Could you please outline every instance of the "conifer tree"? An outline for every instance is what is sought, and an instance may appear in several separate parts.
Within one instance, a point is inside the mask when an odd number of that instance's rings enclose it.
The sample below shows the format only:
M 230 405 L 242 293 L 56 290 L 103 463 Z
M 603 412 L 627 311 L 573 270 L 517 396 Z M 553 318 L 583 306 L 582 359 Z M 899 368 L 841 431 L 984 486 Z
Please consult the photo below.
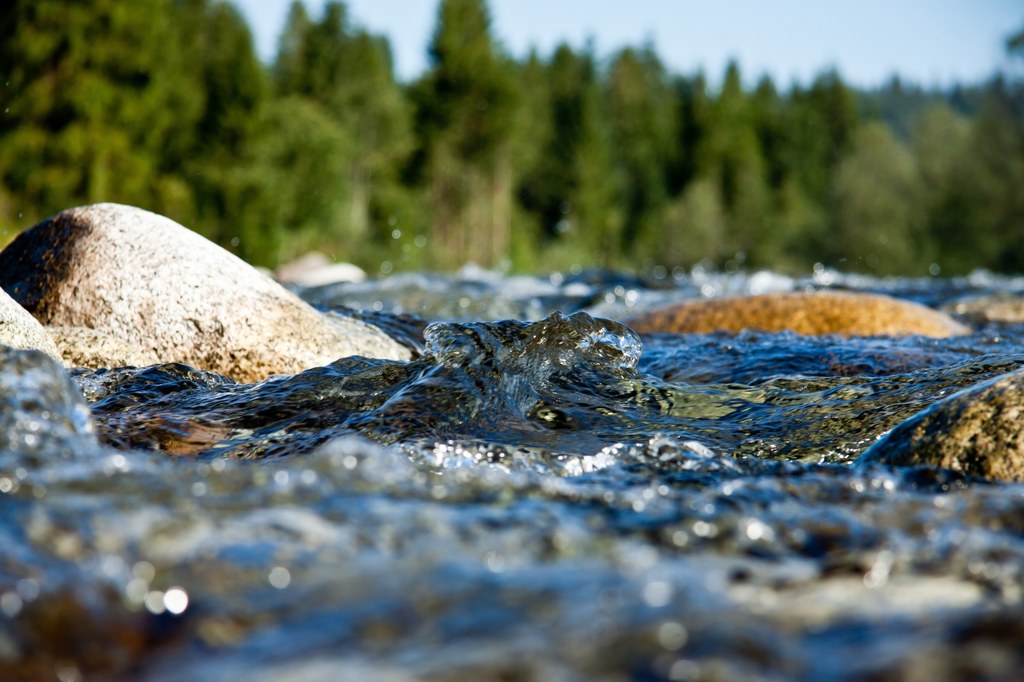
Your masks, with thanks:
M 340 2 L 327 2 L 321 20 L 312 22 L 301 2 L 291 6 L 274 68 L 276 91 L 283 97 L 300 98 L 321 109 L 323 122 L 331 128 L 329 134 L 318 138 L 332 145 L 330 152 L 323 150 L 316 155 L 330 166 L 320 179 L 307 178 L 325 199 L 307 204 L 320 220 L 325 237 L 320 242 L 333 252 L 343 242 L 350 250 L 375 237 L 383 243 L 399 222 L 396 216 L 403 199 L 398 183 L 398 171 L 411 145 L 409 111 L 395 78 L 387 41 L 350 25 L 346 6 Z M 300 231 L 314 220 L 310 216 L 293 215 L 288 229 Z M 288 138 L 305 148 L 298 133 Z M 292 163 L 302 164 L 299 156 L 291 154 Z M 336 171 L 339 163 L 347 169 L 341 176 Z M 300 120 L 311 121 L 319 117 L 313 114 Z M 319 214 L 331 206 L 331 215 Z
M 187 130 L 199 112 L 193 89 L 182 76 L 184 57 L 178 45 L 170 0 L 155 0 L 145 6 L 102 0 L 68 3 L 57 0 L 13 0 L 4 7 L 0 37 L 0 69 L 3 107 L 0 111 L 0 209 L 5 227 L 22 227 L 68 206 L 98 201 L 122 201 L 174 212 L 191 203 L 186 187 L 162 157 L 166 150 L 180 150 L 187 142 Z
M 182 46 L 189 58 L 186 72 L 201 97 L 200 115 L 193 128 L 193 138 L 181 163 L 196 200 L 195 216 L 187 223 L 226 247 L 239 250 L 243 256 L 265 264 L 275 256 L 264 243 L 264 233 L 258 225 L 246 225 L 240 222 L 251 188 L 240 185 L 246 156 L 255 137 L 269 93 L 265 72 L 256 55 L 250 30 L 238 10 L 228 3 L 205 0 L 185 0 L 179 8 Z M 243 231 L 248 236 L 243 244 L 240 240 Z M 261 191 L 274 192 L 269 184 Z M 234 216 L 236 220 L 226 221 L 225 216 Z
M 750 102 L 743 91 L 738 65 L 730 63 L 727 68 L 721 91 L 711 108 L 710 122 L 699 153 L 699 163 L 703 166 L 706 176 L 717 181 L 721 199 L 727 218 L 728 240 L 734 253 L 741 263 L 756 249 L 770 206 L 763 159 Z
M 622 244 L 639 257 L 654 258 L 659 250 L 657 241 L 658 218 L 668 201 L 668 189 L 678 138 L 675 102 L 664 67 L 651 47 L 640 50 L 625 48 L 613 60 L 609 69 L 607 88 L 607 106 L 618 163 L 622 169 L 621 201 L 625 211 Z
M 874 122 L 864 126 L 856 135 L 851 152 L 840 164 L 834 179 L 834 196 L 838 229 L 837 240 L 841 246 L 845 269 L 881 274 L 900 272 L 911 274 L 924 274 L 933 257 L 929 242 L 923 232 L 924 223 L 919 196 L 921 191 L 915 160 L 904 146 L 898 142 L 884 124 Z
M 577 54 L 565 43 L 556 49 L 547 68 L 544 91 L 547 95 L 544 109 L 547 134 L 540 147 L 535 166 L 524 176 L 524 185 L 531 208 L 538 214 L 543 230 L 543 238 L 563 254 L 574 253 L 576 259 L 611 265 L 619 256 L 619 212 L 616 206 L 616 177 L 607 122 L 602 114 L 600 85 L 593 55 L 588 52 Z
M 510 150 L 519 99 L 513 70 L 491 37 L 489 12 L 483 0 L 441 0 L 437 24 L 429 49 L 430 69 L 411 91 L 416 109 L 416 129 L 419 147 L 411 172 L 422 189 L 430 217 L 432 235 L 439 247 L 440 264 L 452 266 L 462 257 L 487 265 L 497 264 L 507 256 L 510 236 L 514 179 Z

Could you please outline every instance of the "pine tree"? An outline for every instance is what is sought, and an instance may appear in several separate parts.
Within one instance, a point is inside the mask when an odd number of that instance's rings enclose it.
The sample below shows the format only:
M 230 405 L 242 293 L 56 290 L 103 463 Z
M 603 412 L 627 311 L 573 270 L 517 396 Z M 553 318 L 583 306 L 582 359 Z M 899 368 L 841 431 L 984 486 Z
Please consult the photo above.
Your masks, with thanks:
M 970 150 L 963 165 L 958 184 L 965 207 L 964 228 L 973 232 L 977 249 L 983 254 L 992 254 L 984 264 L 998 271 L 1016 273 L 1024 272 L 1024 203 L 1024 194 L 1020 189 L 1024 184 L 1024 84 L 1008 82 L 1004 77 L 996 77 L 987 87 L 981 111 L 973 121 L 968 145 Z
M 282 36 L 274 69 L 276 90 L 280 96 L 303 99 L 312 106 L 319 108 L 331 132 L 320 141 L 333 144 L 331 153 L 322 152 L 320 156 L 331 160 L 331 170 L 321 178 L 306 178 L 325 198 L 309 206 L 323 223 L 323 246 L 333 252 L 342 244 L 347 246 L 346 258 L 356 258 L 356 253 L 367 248 L 366 242 L 390 243 L 390 233 L 400 234 L 407 216 L 400 222 L 405 197 L 399 186 L 398 172 L 411 146 L 408 106 L 395 79 L 387 40 L 351 26 L 344 3 L 328 2 L 320 21 L 311 21 L 302 3 L 293 4 Z M 302 231 L 310 218 L 295 213 L 287 224 L 289 230 Z M 320 207 L 334 206 L 335 215 L 320 215 Z M 343 163 L 347 171 L 340 176 L 333 172 L 337 163 Z M 291 154 L 291 162 L 302 165 L 299 156 Z M 305 148 L 298 136 L 288 138 Z
M 638 258 L 656 259 L 659 250 L 658 239 L 659 217 L 668 202 L 668 190 L 679 137 L 676 125 L 678 119 L 672 90 L 664 67 L 650 46 L 640 50 L 626 48 L 614 58 L 609 69 L 606 98 L 614 145 L 617 152 L 617 163 L 623 168 L 621 198 L 625 213 L 621 247 L 626 247 Z
M 227 248 L 238 248 L 242 256 L 261 263 L 271 262 L 275 255 L 268 244 L 274 240 L 257 225 L 245 225 L 225 217 L 239 217 L 250 198 L 251 186 L 242 183 L 245 160 L 258 129 L 269 94 L 265 72 L 256 55 L 251 34 L 243 18 L 231 4 L 209 0 L 186 0 L 179 5 L 180 39 L 189 59 L 187 73 L 201 98 L 200 114 L 192 130 L 193 136 L 180 161 L 196 199 L 196 216 L 186 222 Z M 238 233 L 246 233 L 244 244 Z M 269 185 L 263 191 L 274 192 Z
M 162 157 L 169 150 L 180 150 L 187 142 L 187 130 L 198 114 L 198 102 L 182 73 L 184 54 L 178 47 L 170 0 L 156 0 L 143 6 L 106 0 L 71 3 L 55 0 L 15 0 L 4 7 L 0 40 L 0 73 L 4 73 L 0 136 L 0 216 L 6 226 L 21 227 L 71 205 L 101 201 L 120 201 L 172 212 L 190 203 L 189 191 Z
M 578 54 L 563 43 L 555 51 L 545 73 L 538 74 L 544 87 L 536 88 L 546 94 L 544 108 L 532 108 L 532 116 L 543 120 L 546 134 L 540 142 L 534 164 L 524 176 L 523 185 L 527 204 L 538 216 L 542 229 L 542 239 L 561 256 L 573 257 L 577 265 L 584 260 L 610 265 L 620 256 L 616 203 L 616 177 L 607 122 L 602 115 L 600 85 L 593 55 L 588 52 Z
M 834 198 L 836 207 L 838 231 L 837 238 L 848 269 L 880 274 L 924 274 L 933 259 L 932 246 L 924 233 L 924 217 L 921 209 L 921 185 L 914 158 L 894 137 L 886 125 L 875 122 L 866 125 L 856 134 L 850 154 L 841 162 L 834 179 Z
M 929 235 L 936 245 L 935 259 L 944 274 L 963 274 L 978 266 L 992 267 L 999 244 L 976 228 L 969 228 L 970 215 L 969 200 L 963 191 L 973 182 L 964 173 L 972 165 L 970 144 L 971 124 L 945 104 L 934 104 L 914 123 L 913 148 L 921 179 L 921 201 Z
M 711 106 L 708 129 L 698 153 L 699 162 L 703 167 L 704 176 L 717 181 L 721 199 L 727 218 L 727 234 L 731 249 L 741 264 L 756 249 L 770 209 L 770 204 L 764 164 L 750 101 L 744 92 L 738 65 L 731 63 L 727 68 L 720 94 Z
M 439 265 L 453 266 L 466 259 L 493 266 L 507 257 L 510 240 L 513 189 L 515 180 L 510 158 L 519 98 L 513 69 L 491 38 L 489 13 L 483 0 L 441 0 L 438 21 L 430 47 L 430 69 L 411 91 L 416 107 L 416 130 L 419 146 L 410 174 L 422 188 L 430 217 L 432 238 L 439 247 Z

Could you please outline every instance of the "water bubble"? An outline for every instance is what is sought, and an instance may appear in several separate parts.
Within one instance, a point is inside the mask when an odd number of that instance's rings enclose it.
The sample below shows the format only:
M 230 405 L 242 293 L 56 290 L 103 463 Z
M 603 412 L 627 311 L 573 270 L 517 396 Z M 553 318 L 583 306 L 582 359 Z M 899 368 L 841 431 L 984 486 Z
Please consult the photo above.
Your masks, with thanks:
M 172 587 L 165 592 L 163 596 L 163 602 L 164 606 L 168 612 L 174 615 L 179 615 L 187 609 L 189 601 L 188 595 L 184 589 L 179 587 Z
M 864 576 L 863 581 L 865 586 L 871 589 L 880 587 L 888 581 L 895 558 L 893 553 L 889 551 L 882 551 L 878 555 L 870 570 Z
M 148 592 L 148 582 L 137 578 L 132 578 L 127 584 L 125 588 L 125 596 L 129 603 L 137 606 L 143 602 Z
M 402 234 L 400 229 L 396 229 L 392 230 L 391 235 L 392 239 L 398 240 L 401 236 L 401 234 Z
M 382 275 L 386 275 L 390 274 L 393 270 L 393 265 L 390 261 L 384 260 L 380 265 L 379 269 Z
M 7 616 L 12 618 L 18 615 L 22 608 L 23 602 L 20 596 L 13 592 L 4 592 L 0 597 L 0 610 Z
M 660 580 L 655 580 L 647 583 L 644 587 L 642 593 L 642 597 L 645 603 L 654 608 L 660 608 L 666 606 L 672 598 L 674 590 L 671 584 L 666 581 Z
M 670 669 L 668 676 L 669 680 L 678 681 L 686 681 L 699 679 L 701 674 L 700 666 L 694 661 L 684 659 L 675 662 Z
M 273 477 L 275 484 L 281 487 L 284 487 L 288 485 L 290 478 L 289 473 L 283 470 L 279 470 L 275 472 Z
M 759 519 L 754 518 L 744 519 L 743 526 L 745 526 L 745 534 L 751 541 L 755 541 L 763 540 L 770 543 L 774 538 L 774 531 Z
M 693 526 L 693 533 L 699 537 L 706 538 L 712 538 L 718 536 L 718 529 L 715 524 L 700 520 L 694 523 Z
M 422 234 L 417 235 L 414 241 L 415 245 L 420 248 L 424 248 L 427 244 L 427 237 Z
M 17 582 L 17 592 L 24 602 L 30 602 L 36 599 L 40 593 L 40 588 L 39 584 L 35 579 L 29 578 L 23 578 Z
M 199 481 L 192 484 L 191 489 L 193 495 L 197 497 L 201 497 L 205 495 L 207 491 L 207 485 L 203 482 Z
M 144 600 L 144 605 L 149 612 L 155 615 L 159 615 L 165 612 L 166 608 L 164 600 L 164 591 L 154 590 L 146 593 Z
M 505 560 L 503 556 L 496 552 L 493 551 L 488 553 L 485 560 L 488 570 L 494 573 L 500 573 L 504 571 L 505 567 Z
M 132 572 L 135 577 L 147 583 L 152 581 L 155 576 L 155 567 L 149 562 L 144 560 L 136 563 L 132 568 Z
M 289 586 L 291 579 L 290 571 L 286 568 L 281 566 L 276 566 L 268 573 L 268 581 L 275 589 L 283 589 Z
M 658 630 L 658 640 L 662 647 L 669 651 L 677 651 L 685 645 L 689 636 L 687 629 L 681 623 L 670 621 L 662 624 Z

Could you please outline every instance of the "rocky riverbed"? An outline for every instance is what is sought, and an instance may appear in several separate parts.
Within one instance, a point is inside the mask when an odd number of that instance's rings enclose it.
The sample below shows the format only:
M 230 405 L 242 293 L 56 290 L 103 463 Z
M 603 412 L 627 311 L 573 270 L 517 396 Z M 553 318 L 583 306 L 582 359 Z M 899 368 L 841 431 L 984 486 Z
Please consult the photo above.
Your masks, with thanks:
M 967 278 L 874 279 L 821 270 L 796 278 L 770 273 L 565 273 L 527 278 L 468 269 L 456 275 L 408 274 L 284 291 L 316 312 L 307 324 L 380 331 L 400 356 L 347 356 L 253 378 L 234 358 L 220 371 L 180 356 L 149 363 L 74 363 L 67 351 L 95 349 L 98 336 L 57 336 L 56 351 L 7 349 L 0 358 L 0 537 L 0 664 L 9 679 L 486 680 L 701 680 L 1020 679 L 1024 674 L 1024 495 L 1019 471 L 1024 320 L 1011 314 L 1024 292 L 1024 279 L 977 273 Z M 947 316 L 957 334 L 869 335 L 763 330 L 636 333 L 625 324 L 656 310 L 731 296 L 810 293 L 879 294 Z M 90 328 L 124 344 L 124 318 L 110 328 L 50 309 L 43 328 Z M 175 347 L 194 349 L 232 332 L 195 320 Z M 134 336 L 128 350 L 158 351 Z

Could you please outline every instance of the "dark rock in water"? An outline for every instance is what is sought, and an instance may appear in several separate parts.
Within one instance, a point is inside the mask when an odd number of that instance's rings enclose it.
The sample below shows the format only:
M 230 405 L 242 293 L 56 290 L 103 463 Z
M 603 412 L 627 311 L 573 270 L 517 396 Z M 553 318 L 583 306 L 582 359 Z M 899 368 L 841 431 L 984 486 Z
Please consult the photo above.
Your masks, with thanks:
M 256 381 L 274 374 L 292 374 L 311 367 L 325 365 L 343 356 L 358 355 L 404 360 L 410 353 L 382 332 L 358 321 L 328 322 L 313 308 L 233 255 L 169 219 L 137 208 L 114 204 L 99 204 L 65 211 L 20 234 L 0 255 L 0 286 L 45 325 L 93 328 L 123 338 L 128 344 L 168 362 L 179 362 L 224 374 L 241 381 Z
M 0 345 L 21 349 L 33 349 L 41 351 L 53 358 L 59 360 L 61 356 L 51 337 L 38 321 L 34 318 L 5 292 L 0 289 Z
M 30 463 L 47 463 L 95 447 L 97 443 L 89 408 L 67 373 L 55 360 L 36 350 L 0 349 L 0 469 L 8 469 L 10 464 L 25 465 L 27 456 Z
M 786 331 L 812 335 L 833 334 L 843 336 L 896 336 L 917 335 L 941 338 L 966 334 L 971 331 L 943 313 L 912 302 L 881 295 L 844 292 L 826 291 L 809 293 L 780 293 L 690 301 L 656 310 L 631 320 L 627 324 L 638 333 L 707 333 L 717 331 L 739 332 L 743 330 Z
M 900 424 L 863 454 L 857 462 L 864 464 L 878 463 L 901 466 L 926 465 L 946 468 L 969 475 L 1004 481 L 1024 481 L 1024 370 L 1019 370 L 981 383 L 944 399 Z

